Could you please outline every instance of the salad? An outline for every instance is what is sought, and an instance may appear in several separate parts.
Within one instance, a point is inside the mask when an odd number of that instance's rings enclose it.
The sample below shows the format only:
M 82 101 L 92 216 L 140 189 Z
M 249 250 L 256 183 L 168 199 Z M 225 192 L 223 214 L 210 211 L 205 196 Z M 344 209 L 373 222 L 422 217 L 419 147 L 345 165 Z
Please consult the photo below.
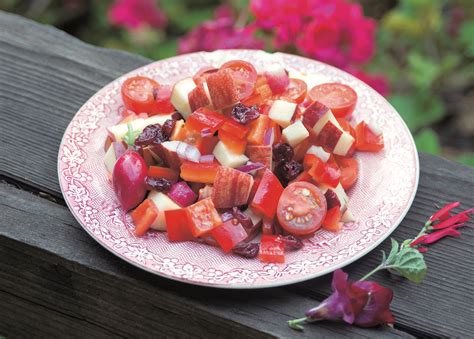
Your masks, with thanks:
M 134 76 L 125 80 L 121 88 L 123 102 L 122 121 L 108 128 L 104 161 L 120 204 L 130 215 L 135 227 L 135 235 L 139 237 L 153 231 L 165 231 L 170 242 L 200 241 L 247 258 L 257 257 L 264 262 L 284 263 L 285 252 L 302 248 L 302 240 L 321 230 L 339 232 L 344 222 L 354 221 L 346 191 L 356 182 L 358 175 L 358 162 L 354 155 L 356 151 L 377 152 L 384 148 L 383 136 L 379 129 L 363 121 L 354 124 L 352 116 L 357 100 L 357 94 L 351 87 L 340 83 L 320 83 L 310 88 L 311 76 L 287 71 L 281 64 L 269 64 L 259 74 L 251 63 L 239 59 L 224 63 L 218 68 L 204 67 L 193 76 L 177 81 L 173 86 L 163 85 L 148 77 Z

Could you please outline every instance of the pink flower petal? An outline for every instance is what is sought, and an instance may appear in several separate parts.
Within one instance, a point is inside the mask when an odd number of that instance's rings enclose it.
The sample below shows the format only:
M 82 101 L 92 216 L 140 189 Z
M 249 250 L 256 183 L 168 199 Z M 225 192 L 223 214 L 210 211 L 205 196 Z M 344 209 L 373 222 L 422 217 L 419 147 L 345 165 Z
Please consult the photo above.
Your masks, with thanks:
M 443 220 L 447 218 L 451 214 L 449 214 L 451 210 L 461 205 L 459 201 L 456 202 L 454 202 L 447 204 L 434 214 L 430 217 L 429 221 L 432 222 L 433 222 L 437 220 Z

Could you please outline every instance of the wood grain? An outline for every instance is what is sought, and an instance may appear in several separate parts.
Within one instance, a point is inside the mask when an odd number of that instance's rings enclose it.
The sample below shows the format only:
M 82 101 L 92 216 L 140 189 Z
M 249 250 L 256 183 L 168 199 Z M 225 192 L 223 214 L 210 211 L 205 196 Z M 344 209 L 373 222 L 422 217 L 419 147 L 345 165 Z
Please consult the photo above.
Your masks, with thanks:
M 126 300 L 137 314 L 152 312 L 154 308 L 146 303 L 151 297 L 159 304 L 160 300 L 165 300 L 161 308 L 184 316 L 176 305 L 193 302 L 189 312 L 203 309 L 205 321 L 217 316 L 235 322 L 229 325 L 236 334 L 244 328 L 253 336 L 252 328 L 266 335 L 293 336 L 283 323 L 289 318 L 301 315 L 305 309 L 328 295 L 329 277 L 325 277 L 294 286 L 263 291 L 263 300 L 259 298 L 260 292 L 225 292 L 188 286 L 158 278 L 137 269 L 117 259 L 100 247 L 77 225 L 68 211 L 63 207 L 14 189 L 0 199 L 2 205 L 10 193 L 15 199 L 1 210 L 1 248 L 16 264 L 2 267 L 1 283 L 18 276 L 33 291 L 47 295 L 56 291 L 47 285 L 48 279 L 60 279 L 54 274 L 46 274 L 47 280 L 35 282 L 42 274 L 35 267 L 47 267 L 54 263 L 83 283 L 90 277 L 100 281 L 115 292 L 111 294 L 121 300 L 124 289 L 138 287 L 143 296 L 133 294 L 135 300 Z M 0 12 L 0 173 L 10 181 L 15 180 L 33 190 L 47 192 L 57 199 L 61 199 L 56 170 L 56 161 L 59 144 L 65 128 L 76 111 L 98 89 L 119 75 L 148 62 L 146 59 L 121 52 L 97 48 L 83 43 L 53 28 Z M 394 288 L 395 296 L 393 307 L 400 328 L 416 335 L 467 335 L 473 332 L 473 284 L 473 232 L 472 227 L 465 230 L 461 239 L 445 239 L 426 254 L 430 272 L 424 283 L 418 286 L 404 281 L 393 281 L 382 273 L 374 277 L 381 283 Z M 394 234 L 395 239 L 403 239 L 413 236 L 425 220 L 435 209 L 433 205 L 457 199 L 473 206 L 474 170 L 439 158 L 421 154 L 420 159 L 422 171 L 419 191 L 410 212 Z M 320 334 L 350 334 L 378 336 L 384 334 L 391 335 L 399 332 L 362 332 L 358 329 L 331 324 L 310 325 L 303 335 Z M 69 299 L 49 298 L 50 313 L 60 310 L 71 302 L 79 313 L 88 306 L 89 299 L 81 299 L 83 294 L 73 294 L 74 288 L 69 281 L 63 292 L 74 296 Z M 387 241 L 381 247 L 348 268 L 353 279 L 359 277 L 377 264 L 381 249 L 387 249 Z M 16 287 L 2 288 L 6 298 L 19 307 L 33 307 L 39 296 L 32 294 L 29 298 L 13 293 Z M 113 328 L 105 325 L 106 317 L 95 323 L 90 315 L 87 332 L 114 335 Z M 122 313 L 116 316 L 114 326 L 121 328 L 123 320 L 132 315 Z M 67 323 L 76 321 L 63 314 L 58 322 L 65 328 Z M 148 314 L 143 319 L 133 318 L 141 324 L 127 323 L 139 328 L 149 321 Z M 154 323 L 156 331 L 173 331 Z M 117 311 L 114 307 L 106 315 L 113 317 Z M 46 314 L 38 305 L 37 315 Z M 0 319 L 1 327 L 9 323 Z M 102 298 L 107 293 L 96 291 Z M 146 326 L 135 333 L 144 333 Z M 89 290 L 95 286 L 83 285 Z M 24 326 L 32 323 L 25 319 Z M 172 326 L 180 327 L 176 320 Z
M 409 336 L 405 333 L 388 328 L 364 329 L 339 324 L 323 323 L 309 327 L 302 333 L 291 330 L 286 324 L 287 320 L 300 316 L 304 310 L 317 304 L 314 299 L 283 289 L 241 291 L 219 290 L 187 285 L 158 277 L 131 266 L 107 252 L 91 239 L 76 222 L 66 208 L 5 184 L 0 184 L 0 293 L 2 303 L 0 310 L 0 333 L 12 336 L 39 333 L 47 337 L 65 333 L 72 336 L 150 336 L 162 333 L 175 337 L 303 337 L 327 336 L 388 337 Z

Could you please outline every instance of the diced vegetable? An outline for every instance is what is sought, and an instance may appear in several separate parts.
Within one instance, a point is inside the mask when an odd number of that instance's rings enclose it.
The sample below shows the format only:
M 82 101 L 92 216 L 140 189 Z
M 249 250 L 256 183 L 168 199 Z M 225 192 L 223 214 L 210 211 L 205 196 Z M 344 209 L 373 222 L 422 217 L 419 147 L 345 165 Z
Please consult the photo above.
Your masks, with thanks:
M 192 78 L 185 78 L 175 83 L 174 87 L 173 87 L 170 100 L 173 105 L 177 111 L 181 113 L 185 119 L 190 115 L 192 111 L 189 102 L 189 95 L 194 88 L 196 88 L 196 84 Z
M 337 157 L 336 160 L 339 167 L 341 171 L 341 176 L 340 181 L 343 188 L 347 189 L 354 185 L 358 177 L 358 169 L 359 167 L 357 159 L 353 158 Z
M 187 183 L 183 181 L 175 183 L 171 186 L 169 193 L 168 191 L 168 196 L 179 205 L 182 207 L 186 207 L 192 204 L 196 201 L 197 197 L 193 190 L 189 187 Z
M 254 197 L 251 203 L 252 208 L 261 213 L 265 216 L 269 218 L 273 218 L 276 212 L 278 202 L 283 191 L 283 187 L 277 177 L 268 169 L 266 169 L 263 175 Z
M 247 204 L 249 196 L 253 183 L 253 177 L 250 175 L 231 168 L 224 167 L 220 166 L 215 177 L 214 186 L 217 188 L 212 191 L 212 201 L 217 208 L 229 208 L 242 205 Z
M 178 172 L 172 169 L 167 167 L 155 166 L 149 166 L 147 173 L 148 178 L 149 177 L 158 178 L 163 178 L 167 179 L 171 181 L 177 181 L 179 176 Z
M 220 246 L 225 253 L 229 252 L 239 243 L 243 241 L 247 238 L 247 233 L 243 227 L 238 221 L 234 223 L 234 219 L 230 219 L 219 226 L 211 230 L 211 234 Z
M 149 199 L 145 199 L 137 208 L 130 213 L 131 216 L 135 225 L 135 235 L 140 236 L 144 235 L 151 226 L 158 215 L 158 210 L 154 203 Z
M 224 124 L 227 119 L 225 116 L 215 111 L 202 107 L 190 114 L 186 122 L 186 126 L 198 132 L 206 128 L 208 128 L 212 134 L 217 131 L 222 124 Z
M 218 72 L 210 74 L 207 79 L 207 84 L 212 104 L 215 109 L 219 110 L 230 106 L 234 104 L 239 100 L 237 91 L 235 87 L 233 79 L 231 73 L 223 70 L 219 70 Z
M 245 173 L 250 173 L 255 172 L 264 168 L 266 167 L 261 163 L 257 162 L 256 163 L 252 162 L 247 163 L 247 164 L 237 168 L 236 170 Z
M 245 151 L 247 142 L 245 138 L 244 139 L 236 137 L 235 135 L 224 131 L 220 131 L 219 134 L 220 141 L 225 144 L 226 148 L 230 150 L 232 153 L 239 154 L 243 154 Z
M 361 151 L 376 152 L 382 150 L 384 147 L 383 134 L 376 135 L 363 120 L 356 127 L 356 141 L 355 146 L 356 150 Z
M 249 132 L 249 128 L 246 126 L 239 123 L 232 119 L 225 121 L 222 125 L 219 130 L 219 134 L 223 131 L 235 137 L 240 139 L 244 139 L 247 135 Z
M 191 182 L 206 183 L 213 184 L 217 173 L 217 172 L 220 167 L 216 162 L 208 163 L 196 163 L 185 161 L 181 166 L 181 171 L 180 175 L 182 179 Z
M 330 153 L 326 152 L 322 147 L 312 145 L 306 152 L 306 154 L 310 154 L 314 155 L 320 159 L 324 162 L 327 162 L 330 156 Z
M 322 228 L 326 230 L 334 232 L 338 232 L 341 228 L 342 227 L 342 223 L 340 221 L 341 217 L 340 206 L 336 206 L 328 210 L 325 218 L 322 225 Z
M 189 227 L 190 220 L 189 213 L 187 209 L 183 208 L 182 209 L 170 210 L 164 212 L 165 216 L 167 231 L 168 240 L 172 242 L 179 242 L 193 240 L 194 238 L 190 230 L 190 225 Z
M 283 137 L 283 140 L 293 147 L 300 143 L 308 137 L 309 137 L 309 133 L 301 121 L 302 120 L 297 120 L 292 124 L 283 129 L 282 133 Z
M 272 168 L 272 145 L 248 145 L 246 151 L 246 153 L 250 160 L 251 161 L 255 163 L 261 163 L 266 167 L 271 170 Z
M 190 230 L 194 237 L 198 237 L 208 232 L 222 224 L 222 221 L 210 197 L 205 199 L 201 200 L 192 205 L 187 207 L 188 212 L 189 210 Z
M 263 235 L 261 241 L 260 246 L 259 257 L 262 262 L 269 263 L 284 263 L 285 259 L 284 250 L 284 245 L 282 240 L 278 236 L 274 235 Z
M 252 145 L 263 145 L 264 143 L 264 137 L 269 125 L 270 120 L 268 116 L 261 114 L 258 118 L 249 123 L 250 130 L 248 134 L 247 139 L 248 143 Z
M 313 179 L 316 183 L 321 184 L 326 184 L 332 187 L 336 187 L 338 185 L 341 174 L 339 169 L 336 164 L 332 163 L 324 163 L 321 159 L 317 157 L 312 154 L 307 154 L 304 159 L 304 166 L 308 169 L 308 173 Z

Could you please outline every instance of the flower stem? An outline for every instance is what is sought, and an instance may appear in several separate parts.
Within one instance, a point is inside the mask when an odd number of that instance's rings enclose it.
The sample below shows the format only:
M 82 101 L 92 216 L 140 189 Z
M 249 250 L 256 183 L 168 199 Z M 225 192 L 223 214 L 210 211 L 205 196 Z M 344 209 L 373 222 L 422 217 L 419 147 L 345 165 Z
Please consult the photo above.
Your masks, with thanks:
M 371 271 L 365 275 L 365 276 L 358 280 L 362 281 L 367 279 L 375 273 L 386 268 L 385 263 L 381 263 L 381 264 Z
M 410 241 L 410 244 L 416 240 L 420 237 L 426 234 L 426 232 L 428 228 L 432 224 L 431 221 L 428 220 L 424 225 L 422 229 L 420 231 L 417 236 Z
M 290 320 L 288 322 L 289 327 L 296 330 L 302 331 L 303 329 L 303 328 L 302 324 L 306 322 L 307 318 L 308 317 L 304 317 L 302 318 Z

